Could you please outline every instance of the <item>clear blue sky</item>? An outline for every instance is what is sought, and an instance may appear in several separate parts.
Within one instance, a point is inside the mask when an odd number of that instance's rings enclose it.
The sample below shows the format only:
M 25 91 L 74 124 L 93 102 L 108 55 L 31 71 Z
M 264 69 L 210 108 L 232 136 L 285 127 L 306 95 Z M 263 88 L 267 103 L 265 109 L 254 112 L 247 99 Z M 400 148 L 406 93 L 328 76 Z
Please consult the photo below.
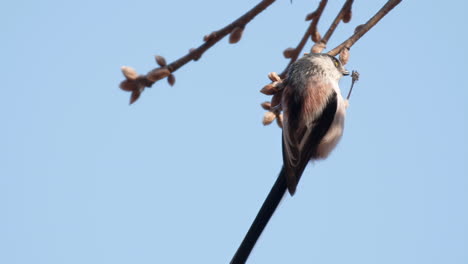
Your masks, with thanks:
M 0 263 L 10 264 L 227 263 L 233 255 L 277 175 L 281 165 L 280 129 L 275 126 L 263 127 L 260 103 L 268 98 L 257 91 L 268 82 L 267 72 L 283 70 L 287 62 L 282 56 L 283 49 L 296 45 L 307 25 L 302 19 L 317 6 L 318 1 L 280 0 L 247 26 L 240 44 L 230 45 L 225 39 L 206 53 L 200 61 L 189 64 L 176 72 L 177 83 L 172 88 L 164 81 L 145 91 L 136 105 L 128 106 L 129 94 L 119 90 L 118 85 L 123 78 L 119 66 L 128 65 L 143 73 L 155 67 L 153 55 L 161 54 L 170 62 L 200 44 L 204 35 L 229 23 L 259 1 L 191 1 L 22 1 L 3 1 L 0 5 L 0 62 L 2 101 L 0 107 Z M 342 141 L 328 160 L 309 166 L 294 197 L 285 198 L 251 255 L 250 263 L 354 263 L 359 264 L 468 263 L 468 105 L 466 12 L 468 3 L 459 1 L 404 1 L 353 47 L 348 68 L 361 71 L 361 78 L 353 91 Z M 329 46 L 338 44 L 379 9 L 385 1 L 355 1 L 352 23 L 339 27 Z M 344 1 L 331 1 L 319 25 L 322 34 Z M 341 81 L 342 90 L 347 93 L 350 83 L 350 78 Z

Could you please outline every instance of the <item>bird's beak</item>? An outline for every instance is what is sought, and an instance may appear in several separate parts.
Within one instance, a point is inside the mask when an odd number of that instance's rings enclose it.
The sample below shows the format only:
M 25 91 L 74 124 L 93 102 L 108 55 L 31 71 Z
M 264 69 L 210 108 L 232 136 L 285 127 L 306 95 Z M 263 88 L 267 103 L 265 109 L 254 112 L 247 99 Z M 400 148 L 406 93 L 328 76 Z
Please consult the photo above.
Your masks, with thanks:
M 345 76 L 348 76 L 350 74 L 348 70 L 345 70 L 341 73 Z

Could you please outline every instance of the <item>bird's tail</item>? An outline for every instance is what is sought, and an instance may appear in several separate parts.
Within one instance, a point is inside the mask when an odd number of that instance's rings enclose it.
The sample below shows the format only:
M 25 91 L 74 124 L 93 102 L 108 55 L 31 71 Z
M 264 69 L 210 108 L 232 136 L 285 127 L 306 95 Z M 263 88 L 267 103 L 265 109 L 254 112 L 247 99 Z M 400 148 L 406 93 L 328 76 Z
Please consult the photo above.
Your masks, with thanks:
M 231 261 L 230 264 L 238 264 L 245 263 L 248 257 L 256 243 L 262 232 L 266 226 L 279 204 L 282 198 L 286 192 L 287 186 L 286 181 L 285 170 L 284 165 L 280 172 L 276 181 L 270 191 L 262 206 L 254 220 L 246 235 Z

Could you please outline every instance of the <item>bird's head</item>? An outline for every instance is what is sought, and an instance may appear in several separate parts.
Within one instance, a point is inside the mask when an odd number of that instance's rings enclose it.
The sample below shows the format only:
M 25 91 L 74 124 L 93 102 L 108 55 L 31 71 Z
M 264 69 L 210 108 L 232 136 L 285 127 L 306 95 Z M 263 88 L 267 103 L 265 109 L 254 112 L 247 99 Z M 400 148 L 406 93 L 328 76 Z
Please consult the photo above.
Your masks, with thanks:
M 349 75 L 349 71 L 347 71 L 339 60 L 333 56 L 327 54 L 321 53 L 310 53 L 305 55 L 304 59 L 307 59 L 312 62 L 313 67 L 315 67 L 317 72 L 324 74 L 328 76 L 337 80 L 344 76 Z

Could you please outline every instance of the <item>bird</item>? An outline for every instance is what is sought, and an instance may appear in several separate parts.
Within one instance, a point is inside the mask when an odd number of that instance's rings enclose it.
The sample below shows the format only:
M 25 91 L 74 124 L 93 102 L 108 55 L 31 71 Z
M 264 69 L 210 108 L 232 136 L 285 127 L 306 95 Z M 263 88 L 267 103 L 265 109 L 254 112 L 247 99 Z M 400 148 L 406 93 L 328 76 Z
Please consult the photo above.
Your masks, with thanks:
M 289 193 L 293 196 L 300 178 L 309 161 L 325 159 L 337 145 L 343 133 L 346 110 L 349 104 L 347 100 L 342 97 L 338 82 L 341 78 L 349 74 L 340 61 L 333 56 L 322 53 L 309 53 L 291 65 L 286 79 L 281 102 L 283 113 L 283 125 L 282 144 L 284 173 Z
M 283 129 L 282 138 L 283 166 L 275 182 L 253 222 L 230 263 L 235 264 L 245 263 L 257 241 L 287 191 L 293 196 L 295 192 L 299 181 L 309 161 L 324 159 L 328 156 L 338 143 L 343 133 L 346 110 L 349 104 L 347 99 L 342 97 L 338 83 L 341 78 L 349 74 L 340 61 L 331 55 L 320 53 L 308 53 L 288 67 L 287 76 L 283 82 L 282 95 L 280 106 L 283 112 Z

